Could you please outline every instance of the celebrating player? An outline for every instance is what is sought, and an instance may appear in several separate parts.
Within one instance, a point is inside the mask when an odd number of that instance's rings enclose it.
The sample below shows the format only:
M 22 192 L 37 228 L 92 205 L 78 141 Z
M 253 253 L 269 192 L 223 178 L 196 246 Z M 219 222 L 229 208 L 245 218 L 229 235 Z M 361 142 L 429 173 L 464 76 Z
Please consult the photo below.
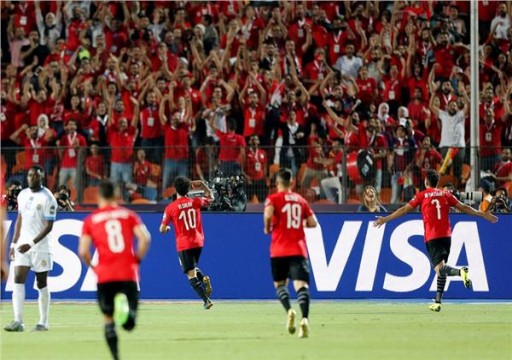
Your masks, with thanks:
M 84 221 L 81 239 L 79 245 L 79 255 L 87 265 L 93 268 L 98 278 L 97 295 L 100 308 L 104 315 L 105 323 L 105 337 L 114 359 L 119 359 L 118 348 L 118 338 L 115 325 L 121 326 L 129 332 L 135 328 L 139 293 L 137 284 L 138 274 L 138 265 L 149 249 L 150 235 L 145 226 L 137 214 L 130 210 L 117 205 L 116 200 L 118 196 L 114 183 L 109 180 L 103 180 L 99 186 L 98 203 L 99 209 L 90 214 Z M 91 265 L 91 243 L 98 250 L 99 260 L 97 265 Z M 138 247 L 135 254 L 133 250 L 134 235 L 138 240 Z
M 192 287 L 198 295 L 204 302 L 204 309 L 210 309 L 213 305 L 210 299 L 212 290 L 210 278 L 202 273 L 200 269 L 197 267 L 204 244 L 204 235 L 200 209 L 208 205 L 214 200 L 210 190 L 205 182 L 200 180 L 192 181 L 185 177 L 179 176 L 175 178 L 174 184 L 177 194 L 177 200 L 168 205 L 165 210 L 160 228 L 160 233 L 165 233 L 170 230 L 169 223 L 173 223 L 175 230 L 176 244 L 180 263 L 183 271 L 187 276 Z M 205 197 L 188 198 L 187 195 L 191 188 L 195 190 L 203 190 Z
M 14 261 L 14 287 L 12 298 L 14 313 L 14 320 L 3 329 L 12 332 L 19 332 L 24 331 L 23 316 L 23 303 L 25 299 L 25 284 L 29 269 L 36 273 L 40 319 L 34 330 L 39 331 L 48 331 L 48 319 L 50 295 L 47 285 L 48 272 L 53 269 L 52 248 L 52 237 L 50 233 L 56 218 L 57 202 L 50 190 L 43 186 L 44 172 L 39 166 L 34 166 L 29 169 L 27 177 L 29 187 L 21 191 L 18 196 L 18 213 L 12 242 L 10 248 L 11 261 Z
M 304 227 L 316 227 L 317 223 L 313 212 L 304 198 L 291 190 L 292 172 L 287 169 L 282 169 L 277 173 L 276 183 L 278 192 L 267 197 L 264 212 L 264 234 L 272 233 L 270 251 L 272 274 L 277 295 L 287 313 L 287 328 L 290 334 L 294 334 L 296 330 L 295 323 L 296 312 L 291 307 L 288 286 L 288 278 L 292 279 L 297 296 L 297 300 L 302 312 L 302 319 L 300 323 L 299 338 L 306 338 L 309 334 L 309 324 L 308 319 L 310 298 L 309 289 L 309 271 Z
M 442 190 L 436 188 L 441 177 L 435 170 L 431 169 L 426 172 L 425 184 L 426 190 L 419 193 L 408 203 L 386 217 L 378 217 L 372 225 L 379 227 L 387 222 L 400 217 L 404 215 L 418 206 L 420 206 L 424 224 L 424 237 L 429 257 L 438 277 L 437 280 L 437 290 L 435 303 L 428 307 L 433 311 L 439 312 L 441 309 L 441 303 L 447 276 L 461 276 L 465 287 L 470 289 L 472 284 L 469 276 L 467 266 L 460 269 L 446 265 L 449 256 L 451 245 L 451 227 L 449 217 L 449 213 L 450 207 L 454 207 L 460 211 L 472 215 L 482 217 L 493 223 L 497 222 L 498 218 L 492 214 L 478 211 L 458 201 L 451 192 Z

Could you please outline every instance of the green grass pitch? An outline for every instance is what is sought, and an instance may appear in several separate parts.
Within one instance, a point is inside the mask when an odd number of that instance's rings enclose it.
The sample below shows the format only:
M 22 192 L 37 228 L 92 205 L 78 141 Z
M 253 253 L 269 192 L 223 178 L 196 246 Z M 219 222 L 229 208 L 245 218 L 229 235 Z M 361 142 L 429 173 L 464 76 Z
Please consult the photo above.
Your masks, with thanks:
M 512 303 L 487 304 L 481 303 L 446 303 L 440 313 L 433 313 L 427 309 L 427 303 L 344 301 L 335 302 L 319 301 L 312 303 L 310 318 L 311 330 L 310 339 L 299 339 L 285 331 L 285 312 L 277 301 L 243 302 L 218 301 L 210 311 L 203 310 L 199 302 L 165 302 L 161 303 L 141 302 L 137 328 L 132 334 L 119 330 L 121 359 L 148 359 L 235 360 L 340 359 L 450 359 L 512 359 Z M 92 303 L 53 303 L 50 310 L 50 331 L 46 333 L 8 333 L 2 330 L 0 358 L 5 360 L 24 359 L 111 359 L 103 337 L 102 318 L 96 305 Z M 29 331 L 38 320 L 37 303 L 25 304 L 25 326 Z M 3 302 L 0 308 L 2 326 L 12 320 L 12 310 L 9 302 Z

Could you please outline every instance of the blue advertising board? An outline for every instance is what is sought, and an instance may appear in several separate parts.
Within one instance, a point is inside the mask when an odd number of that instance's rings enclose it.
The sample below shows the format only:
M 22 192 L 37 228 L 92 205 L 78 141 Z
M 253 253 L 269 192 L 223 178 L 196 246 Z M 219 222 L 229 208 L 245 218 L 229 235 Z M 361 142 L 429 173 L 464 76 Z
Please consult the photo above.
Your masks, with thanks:
M 307 240 L 310 257 L 312 297 L 317 299 L 396 298 L 432 298 L 436 289 L 435 275 L 427 258 L 423 240 L 423 226 L 420 214 L 411 214 L 377 229 L 371 225 L 376 216 L 368 214 L 318 214 L 319 227 L 307 230 Z M 263 234 L 262 214 L 204 213 L 203 220 L 206 240 L 200 264 L 201 269 L 211 277 L 214 289 L 214 299 L 273 299 L 275 295 L 270 272 L 269 249 L 270 238 Z M 468 265 L 474 288 L 467 291 L 458 277 L 448 278 L 446 299 L 512 299 L 512 244 L 510 232 L 512 228 L 512 216 L 501 215 L 498 224 L 492 224 L 482 219 L 453 213 L 451 220 L 453 231 L 449 263 L 454 266 Z M 60 213 L 54 227 L 54 268 L 50 275 L 49 284 L 53 299 L 95 299 L 95 277 L 93 271 L 80 262 L 77 253 L 78 239 L 86 213 Z M 157 232 L 162 214 L 144 213 L 140 216 L 152 234 L 151 250 L 141 266 L 141 298 L 146 299 L 195 299 L 195 295 L 179 266 L 172 232 L 164 235 Z M 12 267 L 8 283 L 2 285 L 2 299 L 10 299 L 13 283 Z M 27 298 L 37 298 L 33 273 L 27 283 Z M 11 237 L 16 214 L 9 214 L 6 225 Z

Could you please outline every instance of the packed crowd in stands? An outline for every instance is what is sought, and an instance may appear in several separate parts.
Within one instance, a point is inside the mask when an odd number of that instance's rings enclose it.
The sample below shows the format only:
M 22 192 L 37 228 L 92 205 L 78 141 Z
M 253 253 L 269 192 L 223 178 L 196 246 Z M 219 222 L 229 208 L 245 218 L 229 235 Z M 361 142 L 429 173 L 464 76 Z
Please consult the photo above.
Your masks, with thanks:
M 2 30 L 1 123 L 2 166 L 7 181 L 25 181 L 25 171 L 34 164 L 44 167 L 49 187 L 70 186 L 73 199 L 85 200 L 102 178 L 109 177 L 122 185 L 126 202 L 139 198 L 155 201 L 171 195 L 173 179 L 179 174 L 209 180 L 218 168 L 226 174 L 245 174 L 249 199 L 262 202 L 272 186 L 272 174 L 281 166 L 292 168 L 299 189 L 311 200 L 325 199 L 336 203 L 359 197 L 368 184 L 386 204 L 407 201 L 422 185 L 422 174 L 430 168 L 438 168 L 456 188 L 463 189 L 469 178 L 470 96 L 470 1 L 125 1 L 1 1 Z M 481 168 L 494 190 L 512 185 L 512 112 L 512 2 L 479 1 L 480 69 L 479 119 Z M 346 199 L 342 194 L 345 187 L 351 189 Z

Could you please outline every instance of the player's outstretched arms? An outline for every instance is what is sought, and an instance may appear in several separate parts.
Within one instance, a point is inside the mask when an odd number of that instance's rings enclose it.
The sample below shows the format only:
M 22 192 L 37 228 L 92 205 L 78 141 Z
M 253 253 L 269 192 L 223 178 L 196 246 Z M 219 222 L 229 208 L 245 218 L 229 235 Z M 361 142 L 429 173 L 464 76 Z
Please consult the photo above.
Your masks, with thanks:
M 407 204 L 404 205 L 391 214 L 385 217 L 377 216 L 375 221 L 373 222 L 373 226 L 375 227 L 379 227 L 387 222 L 398 218 L 406 214 L 410 211 L 414 209 L 411 205 Z
M 482 212 L 478 210 L 473 209 L 471 206 L 459 202 L 455 207 L 460 211 L 470 215 L 481 217 L 491 222 L 491 223 L 495 223 L 498 222 L 498 217 L 489 212 Z

